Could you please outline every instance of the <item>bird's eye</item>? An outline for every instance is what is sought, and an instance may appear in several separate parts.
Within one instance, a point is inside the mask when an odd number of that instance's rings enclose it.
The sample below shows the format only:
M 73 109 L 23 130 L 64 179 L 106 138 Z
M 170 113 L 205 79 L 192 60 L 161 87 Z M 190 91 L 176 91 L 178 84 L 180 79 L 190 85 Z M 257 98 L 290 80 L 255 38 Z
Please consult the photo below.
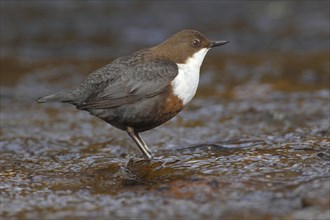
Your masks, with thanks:
M 196 48 L 201 46 L 201 41 L 198 39 L 194 39 L 192 43 L 192 45 L 195 49 Z

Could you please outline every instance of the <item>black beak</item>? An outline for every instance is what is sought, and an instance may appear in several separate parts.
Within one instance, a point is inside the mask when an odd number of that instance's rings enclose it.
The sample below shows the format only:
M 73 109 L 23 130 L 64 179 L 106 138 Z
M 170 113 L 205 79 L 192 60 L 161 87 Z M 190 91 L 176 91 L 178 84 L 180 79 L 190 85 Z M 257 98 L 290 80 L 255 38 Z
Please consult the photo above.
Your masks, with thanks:
M 230 42 L 228 41 L 215 41 L 211 43 L 210 48 L 211 48 L 224 45 Z

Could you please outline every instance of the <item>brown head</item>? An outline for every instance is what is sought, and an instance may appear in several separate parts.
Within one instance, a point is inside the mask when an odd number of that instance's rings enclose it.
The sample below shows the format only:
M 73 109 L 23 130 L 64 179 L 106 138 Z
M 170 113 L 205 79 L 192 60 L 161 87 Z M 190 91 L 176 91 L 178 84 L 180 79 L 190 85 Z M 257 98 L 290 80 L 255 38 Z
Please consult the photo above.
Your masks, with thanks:
M 207 39 L 204 35 L 199 32 L 195 30 L 183 30 L 170 37 L 166 40 L 160 44 L 152 48 L 151 47 L 151 51 L 158 56 L 165 59 L 172 61 L 176 63 L 185 63 L 186 60 L 194 55 L 194 54 L 202 49 L 208 49 L 226 44 L 229 41 L 211 41 Z

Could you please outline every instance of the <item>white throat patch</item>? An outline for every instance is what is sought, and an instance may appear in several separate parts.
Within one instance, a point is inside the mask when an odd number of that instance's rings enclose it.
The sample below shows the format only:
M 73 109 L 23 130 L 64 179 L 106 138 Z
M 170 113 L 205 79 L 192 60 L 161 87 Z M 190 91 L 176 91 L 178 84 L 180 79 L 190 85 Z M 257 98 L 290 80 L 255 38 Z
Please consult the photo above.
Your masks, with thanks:
M 177 64 L 178 66 L 178 74 L 172 82 L 171 85 L 172 85 L 174 94 L 179 97 L 182 101 L 184 105 L 185 105 L 190 102 L 191 98 L 192 99 L 196 92 L 198 86 L 199 80 L 200 68 L 204 58 L 207 53 L 209 49 L 210 48 L 204 48 L 194 54 L 193 56 L 189 58 L 185 64 Z

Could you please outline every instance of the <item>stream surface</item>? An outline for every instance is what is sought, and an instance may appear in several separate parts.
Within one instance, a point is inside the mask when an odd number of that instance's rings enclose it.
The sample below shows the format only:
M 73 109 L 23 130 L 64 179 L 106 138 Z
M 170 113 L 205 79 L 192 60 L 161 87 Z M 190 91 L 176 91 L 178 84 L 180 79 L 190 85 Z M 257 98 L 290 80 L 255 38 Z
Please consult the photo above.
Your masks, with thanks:
M 244 219 L 330 219 L 330 196 L 329 95 L 329 1 L 266 1 L 232 2 L 228 1 L 194 2 L 164 2 L 46 1 L 1 1 L 1 68 L 0 193 L 0 219 Z M 151 162 L 141 159 L 141 153 L 127 134 L 68 104 L 58 103 L 39 104 L 35 102 L 38 97 L 77 86 L 91 72 L 120 56 L 129 54 L 139 49 L 155 45 L 182 28 L 196 28 L 213 40 L 229 40 L 230 44 L 214 49 L 207 54 L 201 69 L 200 84 L 196 95 L 186 109 L 169 122 L 150 131 L 141 134 L 155 156 Z

